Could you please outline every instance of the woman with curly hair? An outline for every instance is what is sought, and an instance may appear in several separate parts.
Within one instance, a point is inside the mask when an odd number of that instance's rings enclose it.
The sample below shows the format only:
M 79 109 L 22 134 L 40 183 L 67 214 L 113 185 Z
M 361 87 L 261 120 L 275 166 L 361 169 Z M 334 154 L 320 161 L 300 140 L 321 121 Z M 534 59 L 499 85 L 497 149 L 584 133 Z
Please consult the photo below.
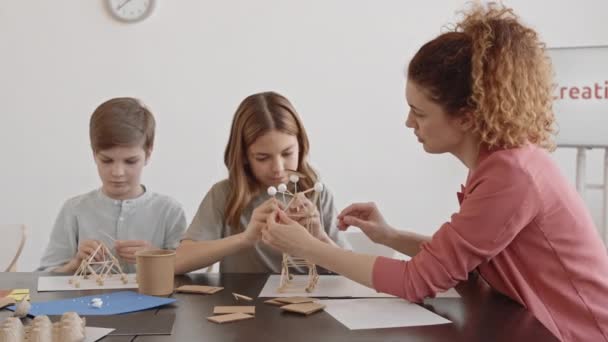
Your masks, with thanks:
M 374 203 L 354 203 L 338 215 L 340 229 L 357 226 L 371 239 L 412 257 L 409 261 L 357 254 L 319 242 L 281 212 L 268 217 L 268 227 L 262 235 L 265 242 L 291 254 L 300 256 L 372 288 L 416 302 L 452 287 L 476 270 L 493 288 L 528 308 L 555 336 L 564 341 L 608 341 L 608 256 L 584 202 L 563 176 L 547 151 L 553 149 L 552 74 L 550 62 L 536 32 L 520 23 L 512 10 L 493 4 L 485 6 L 475 5 L 452 31 L 443 34 L 422 46 L 410 62 L 407 75 L 406 96 L 410 109 L 406 122 L 428 153 L 452 153 L 470 170 L 466 183 L 458 194 L 460 209 L 431 238 L 396 229 L 387 224 Z

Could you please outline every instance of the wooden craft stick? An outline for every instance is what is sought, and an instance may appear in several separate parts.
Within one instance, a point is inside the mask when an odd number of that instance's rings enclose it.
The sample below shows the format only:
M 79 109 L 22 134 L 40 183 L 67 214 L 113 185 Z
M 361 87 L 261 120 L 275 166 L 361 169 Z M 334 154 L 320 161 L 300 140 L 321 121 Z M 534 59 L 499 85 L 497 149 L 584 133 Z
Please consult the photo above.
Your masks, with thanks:
M 287 212 L 290 208 L 292 203 L 296 197 L 294 196 L 287 204 L 285 207 L 285 212 Z
M 253 299 L 253 298 L 243 295 L 237 293 L 233 293 L 234 298 L 238 301 L 239 300 L 252 301 Z
M 249 314 L 251 315 L 255 315 L 255 306 L 215 306 L 214 309 L 213 314 L 217 315 L 220 314 L 241 313 Z
M 325 305 L 323 304 L 318 303 L 314 302 L 310 302 L 308 303 L 291 304 L 280 307 L 282 310 L 308 315 L 321 310 L 325 308 Z
M 199 285 L 184 285 L 175 289 L 176 292 L 186 293 L 201 294 L 213 294 L 223 290 L 223 287 L 218 287 Z
M 313 186 L 312 188 L 306 190 L 302 192 L 299 192 L 304 195 L 311 192 L 315 190 Z
M 209 321 L 220 324 L 232 322 L 249 319 L 254 318 L 254 316 L 248 314 L 240 313 L 234 313 L 230 314 L 222 315 L 207 317 Z
M 270 299 L 263 302 L 266 304 L 277 306 L 283 306 L 286 304 L 275 299 Z
M 104 231 L 99 231 L 103 234 L 109 238 L 114 242 L 117 240 L 111 236 L 111 235 Z

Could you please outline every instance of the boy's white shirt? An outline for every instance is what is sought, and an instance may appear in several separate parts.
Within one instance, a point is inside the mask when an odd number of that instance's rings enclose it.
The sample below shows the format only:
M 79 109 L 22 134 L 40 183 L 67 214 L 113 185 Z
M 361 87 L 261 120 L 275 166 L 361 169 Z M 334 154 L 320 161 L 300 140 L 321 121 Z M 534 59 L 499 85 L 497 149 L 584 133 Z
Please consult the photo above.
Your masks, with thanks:
M 137 198 L 124 200 L 116 200 L 106 196 L 100 188 L 75 197 L 66 201 L 58 215 L 51 234 L 49 242 L 42 258 L 38 271 L 49 271 L 70 261 L 77 253 L 79 241 L 88 240 L 99 240 L 105 243 L 115 256 L 114 244 L 110 236 L 116 240 L 146 240 L 156 247 L 166 249 L 176 249 L 187 224 L 185 214 L 181 205 L 171 197 L 151 192 L 144 187 L 144 193 Z M 135 272 L 135 265 L 122 262 L 121 266 L 126 274 Z

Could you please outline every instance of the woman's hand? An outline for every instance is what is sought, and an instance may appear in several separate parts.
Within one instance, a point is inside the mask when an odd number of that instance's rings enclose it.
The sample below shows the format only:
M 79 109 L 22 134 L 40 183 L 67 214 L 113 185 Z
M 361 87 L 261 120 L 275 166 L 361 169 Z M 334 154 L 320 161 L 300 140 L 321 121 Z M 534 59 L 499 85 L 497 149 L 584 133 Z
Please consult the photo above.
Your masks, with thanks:
M 310 232 L 313 236 L 322 241 L 330 240 L 320 220 L 320 215 L 317 207 L 302 193 L 297 193 L 286 213 L 290 218 L 294 220 L 304 227 L 310 228 Z
M 369 202 L 367 203 L 358 203 L 352 204 L 343 210 L 338 216 L 338 228 L 341 230 L 345 230 L 350 226 L 354 226 L 360 228 L 374 243 L 385 244 L 396 232 L 396 230 L 387 224 L 374 202 Z
M 321 243 L 318 239 L 313 236 L 301 225 L 287 216 L 282 210 L 278 210 L 267 217 L 266 227 L 263 231 L 262 238 L 265 243 L 281 251 L 294 256 L 305 257 L 305 252 L 311 244 L 317 243 Z

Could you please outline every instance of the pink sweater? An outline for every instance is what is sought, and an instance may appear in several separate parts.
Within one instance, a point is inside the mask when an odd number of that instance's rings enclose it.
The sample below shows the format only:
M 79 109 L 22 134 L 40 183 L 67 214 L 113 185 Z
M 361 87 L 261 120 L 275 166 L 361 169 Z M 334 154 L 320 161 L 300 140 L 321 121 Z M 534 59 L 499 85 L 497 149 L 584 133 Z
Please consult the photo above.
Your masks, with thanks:
M 466 186 L 459 195 L 461 209 L 433 235 L 432 241 L 423 244 L 420 252 L 408 262 L 378 256 L 373 269 L 373 283 L 376 290 L 398 296 L 414 302 L 448 289 L 467 278 L 468 273 L 477 268 L 482 277 L 496 290 L 508 296 L 528 309 L 554 334 L 563 341 L 608 341 L 608 255 L 582 199 L 560 173 L 556 165 L 545 151 L 531 144 L 522 148 L 480 152 L 477 167 L 469 175 Z

